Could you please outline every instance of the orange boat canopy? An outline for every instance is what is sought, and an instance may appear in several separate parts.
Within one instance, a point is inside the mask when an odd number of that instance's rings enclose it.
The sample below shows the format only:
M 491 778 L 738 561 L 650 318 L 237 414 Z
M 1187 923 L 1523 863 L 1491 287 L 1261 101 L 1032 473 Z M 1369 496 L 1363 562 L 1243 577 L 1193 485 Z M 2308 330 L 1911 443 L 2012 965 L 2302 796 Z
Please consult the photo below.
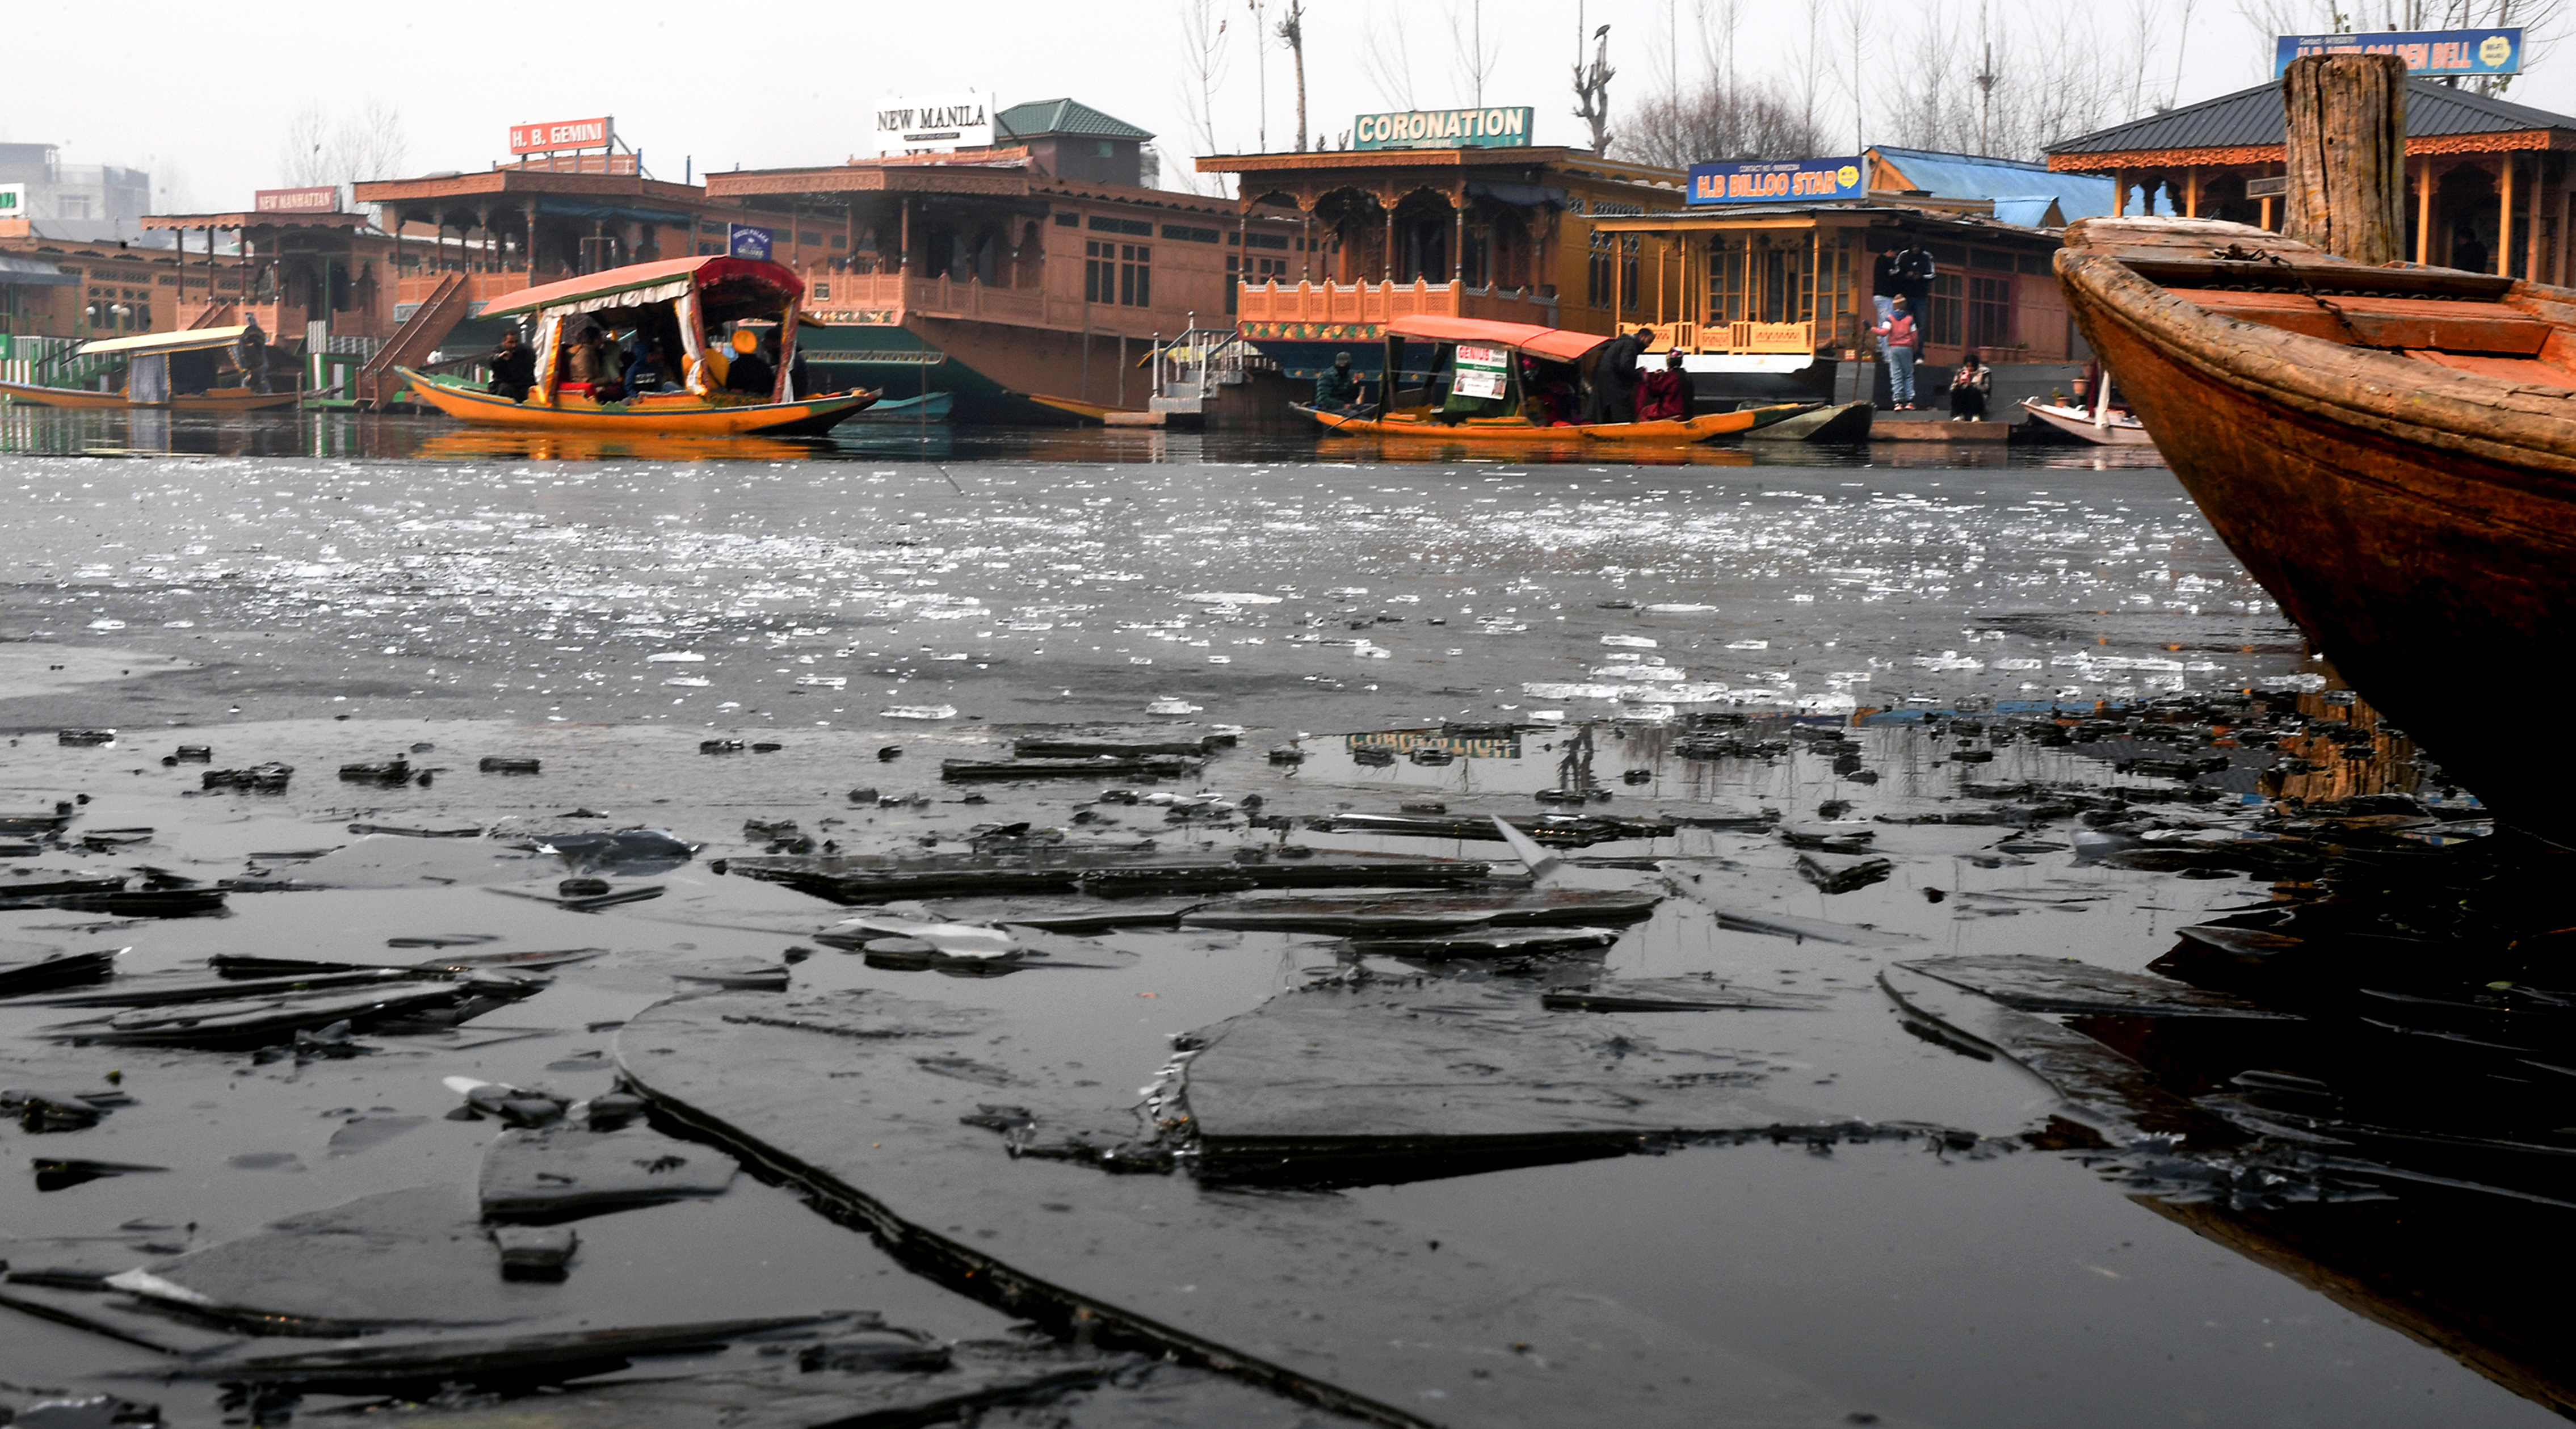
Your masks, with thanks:
M 622 266 L 533 288 L 487 306 L 480 316 L 499 317 L 529 312 L 565 315 L 623 309 L 676 300 L 692 290 L 699 293 L 706 321 L 715 322 L 756 315 L 775 317 L 789 302 L 801 297 L 805 286 L 793 271 L 774 262 L 717 255 L 688 257 Z
M 1535 325 L 1430 315 L 1400 317 L 1385 324 L 1386 337 L 1439 342 L 1481 342 L 1512 347 L 1540 357 L 1566 362 L 1576 362 L 1606 341 L 1608 337 Z

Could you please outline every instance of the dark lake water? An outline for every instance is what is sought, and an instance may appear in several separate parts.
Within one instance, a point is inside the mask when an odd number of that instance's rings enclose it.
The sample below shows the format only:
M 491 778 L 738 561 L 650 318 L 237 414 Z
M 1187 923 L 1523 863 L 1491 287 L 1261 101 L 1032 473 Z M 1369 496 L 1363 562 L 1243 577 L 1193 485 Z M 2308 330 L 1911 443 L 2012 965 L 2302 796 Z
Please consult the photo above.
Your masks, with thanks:
M 973 1423 L 1201 1424 L 1383 1422 L 1666 1423 L 2437 1425 L 2547 1423 L 2569 1402 L 2550 1324 L 2480 1298 L 2531 1290 L 2504 1272 L 2424 1280 L 2425 1244 L 2564 1239 L 2565 1211 L 2521 1173 L 2335 1170 L 2283 1135 L 2270 1190 L 2215 1192 L 2192 1136 L 2116 1145 L 2067 1131 L 2100 1106 L 1902 1010 L 1881 975 L 1926 958 L 2025 958 L 2140 974 L 2189 926 L 2314 894 L 2316 876 L 2103 855 L 2272 842 L 2279 795 L 2419 794 L 2454 841 L 2487 832 L 2392 742 L 2319 774 L 2230 729 L 2353 728 L 2349 702 L 2160 466 L 2020 447 L 1971 462 L 1854 449 L 1675 462 L 1393 460 L 1280 439 L 1129 432 L 858 432 L 822 447 L 588 449 L 465 438 L 433 420 L 331 418 L 234 425 L 0 409 L 0 813 L 74 812 L 14 851 L 11 877 L 238 880 L 221 917 L 137 918 L 59 906 L 0 909 L 0 962 L 119 946 L 119 987 L 186 983 L 219 954 L 383 964 L 449 937 L 476 951 L 596 948 L 532 993 L 456 1026 L 360 1031 L 363 1054 L 83 1044 L 48 1030 L 100 1011 L 0 999 L 0 1087 L 120 1088 L 134 1098 L 83 1130 L 0 1130 L 0 1261 L 154 1275 L 246 1304 L 357 1306 L 381 1343 L 856 1310 L 968 1347 L 1038 1321 L 1021 1375 L 1091 1354 L 1085 1297 L 1149 1357 L 1188 1341 L 1227 1352 L 1032 1389 Z M 1682 979 L 1761 992 L 1795 1006 L 1587 1017 L 1600 1076 L 1651 1058 L 1659 1089 L 1805 1132 L 1681 1137 L 1629 1155 L 1408 1156 L 1399 1170 L 1244 1189 L 1181 1160 L 1137 1176 L 1005 1153 L 1002 1134 L 951 1125 L 986 1102 L 1129 1122 L 1206 1029 L 1339 996 L 1495 999 Z M 712 866 L 764 853 L 780 820 L 849 854 L 967 853 L 996 837 L 1225 857 L 1386 852 L 1515 863 L 1502 842 L 1319 828 L 1338 814 L 1544 814 L 1580 745 L 1606 795 L 1580 810 L 1667 823 L 1576 849 L 1547 886 L 1654 894 L 1654 911 L 1584 957 L 1511 965 L 1375 955 L 1319 933 L 1144 926 L 1094 933 L 1011 976 L 942 976 L 814 941 L 854 911 Z M 433 1186 L 469 1199 L 501 1124 L 454 1118 L 457 1076 L 590 1100 L 616 1086 L 621 1061 L 671 1099 L 655 1128 L 758 1163 L 723 1194 L 585 1217 L 566 1279 L 500 1286 L 471 1217 L 387 1233 L 366 1269 L 279 1220 Z M 965 1054 L 993 1078 L 922 1100 L 843 1037 L 758 1065 L 766 1154 L 682 1088 L 726 1070 L 647 1051 L 624 1026 L 742 961 L 780 970 L 779 1008 L 918 999 L 986 1019 Z M 245 1395 L 170 1374 L 173 1349 L 222 1361 L 279 1346 L 159 1312 L 126 1289 L 1 1286 L 0 1406 L 105 1393 L 157 1405 L 170 1423 L 248 1422 Z M 1424 1088 L 1468 1061 L 1493 1068 L 1492 1088 L 1439 1104 L 1502 1126 L 1573 1097 L 1514 1069 L 1545 1023 L 1502 1021 L 1439 1053 L 1359 1030 L 1318 1042 L 1323 1107 L 1441 1120 Z M 1146 794 L 1221 794 L 1231 810 L 1193 821 L 1098 796 L 1121 779 L 957 785 L 939 767 L 1072 727 L 1240 741 Z M 798 1365 L 736 1335 L 724 1352 L 568 1374 L 617 1423 L 654 1378 L 693 1377 L 784 1425 L 963 1378 L 977 1350 L 919 1385 Z M 2207 1044 L 2145 1016 L 2088 1031 L 2186 1100 L 2317 1066 L 2312 1034 L 2248 1022 Z M 659 895 L 590 912 L 556 905 L 562 835 L 634 825 L 701 845 L 679 867 L 607 875 Z M 211 744 L 213 768 L 293 764 L 282 795 L 208 794 L 178 745 Z M 960 1245 L 1052 1288 L 1007 1304 L 930 1245 Z M 434 1396 L 337 1384 L 257 1401 L 302 1414 Z M 160 1168 L 40 1190 L 23 1166 L 62 1157 Z M 1441 739 L 1443 721 L 1501 728 L 1430 764 L 1354 753 Z M 545 1376 L 400 1412 L 463 1425 Z M 256 1236 L 267 1271 L 246 1281 L 190 1256 Z M 338 765 L 402 755 L 432 781 L 339 782 Z M 2152 721 L 2190 730 L 2203 767 L 2166 768 Z M 1830 893 L 1821 876 L 1875 858 L 1888 868 Z M 482 772 L 485 756 L 538 760 L 534 777 Z M 1008 919 L 1001 894 L 947 914 Z

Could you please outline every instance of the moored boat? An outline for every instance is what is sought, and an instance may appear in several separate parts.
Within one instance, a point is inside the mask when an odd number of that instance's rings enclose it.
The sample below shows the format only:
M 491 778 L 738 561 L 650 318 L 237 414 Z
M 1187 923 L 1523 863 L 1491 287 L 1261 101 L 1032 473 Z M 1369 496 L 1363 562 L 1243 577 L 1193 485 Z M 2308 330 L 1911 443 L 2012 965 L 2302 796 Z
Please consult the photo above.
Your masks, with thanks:
M 2026 398 L 2021 405 L 2031 418 L 2050 428 L 2088 443 L 2116 446 L 2154 446 L 2153 439 L 2133 413 L 2100 409 L 2090 412 L 2077 408 L 2043 402 L 2037 398 Z
M 877 393 L 859 389 L 805 397 L 791 390 L 803 281 L 778 263 L 718 255 L 628 265 L 527 290 L 484 309 L 483 317 L 535 316 L 535 385 L 520 398 L 401 368 L 415 398 L 469 423 L 534 431 L 589 431 L 661 436 L 818 436 L 875 402 Z M 661 371 L 676 379 L 656 391 L 627 394 L 601 373 L 596 381 L 576 381 L 570 349 L 585 326 L 595 326 L 651 348 Z M 768 374 L 746 391 L 734 363 L 748 360 L 757 333 L 769 334 L 778 346 Z M 713 340 L 727 324 L 739 324 L 734 357 Z
M 1615 444 L 1658 446 L 1689 445 L 1775 423 L 1815 409 L 1816 403 L 1785 403 L 1736 411 L 1616 423 L 1590 423 L 1571 420 L 1594 380 L 1610 337 L 1531 325 L 1433 316 L 1396 319 L 1386 324 L 1383 372 L 1395 389 L 1370 410 L 1336 411 L 1295 403 L 1333 436 L 1500 446 Z M 1428 359 L 1409 363 L 1407 344 L 1428 344 Z M 1418 374 L 1419 386 L 1401 385 Z
M 2073 317 L 2120 382 L 2142 424 L 2223 540 L 2349 682 L 2439 761 L 2445 774 L 2506 813 L 2542 811 L 2576 787 L 2568 767 L 2497 732 L 2490 690 L 2498 680 L 2526 683 L 2545 708 L 2569 685 L 2556 657 L 2576 606 L 2576 291 L 2465 271 L 2352 263 L 2254 227 L 2187 219 L 2092 219 L 2071 226 L 2055 264 Z
M 255 324 L 242 325 L 141 334 L 91 341 L 74 350 L 74 356 L 124 361 L 123 384 L 107 391 L 0 382 L 0 397 L 24 404 L 68 409 L 155 410 L 234 412 L 291 406 L 301 399 L 297 391 L 270 392 L 259 389 L 258 379 L 267 368 L 264 339 Z

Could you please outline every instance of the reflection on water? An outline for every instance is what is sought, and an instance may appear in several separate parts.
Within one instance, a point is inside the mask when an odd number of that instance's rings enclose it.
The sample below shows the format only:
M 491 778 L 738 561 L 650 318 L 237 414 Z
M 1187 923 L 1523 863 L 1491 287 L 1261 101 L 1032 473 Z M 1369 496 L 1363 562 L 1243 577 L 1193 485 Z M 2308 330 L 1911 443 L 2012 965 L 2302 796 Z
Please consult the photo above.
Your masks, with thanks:
M 1314 436 L 1303 432 L 1190 432 L 1143 428 L 953 427 L 948 424 L 850 424 L 814 440 L 624 437 L 613 434 L 538 435 L 472 428 L 441 416 L 282 411 L 247 413 L 64 410 L 0 404 L 0 453 L 67 456 L 327 457 L 441 461 L 650 459 L 684 461 L 1020 460 L 1107 463 L 1318 460 L 1340 464 L 1470 463 L 1645 468 L 1855 467 L 1980 469 L 2008 467 L 2112 470 L 2163 465 L 2153 451 L 2073 452 L 2062 446 L 2014 447 L 1722 440 L 1688 447 L 1622 447 L 1580 442 L 1521 448 Z

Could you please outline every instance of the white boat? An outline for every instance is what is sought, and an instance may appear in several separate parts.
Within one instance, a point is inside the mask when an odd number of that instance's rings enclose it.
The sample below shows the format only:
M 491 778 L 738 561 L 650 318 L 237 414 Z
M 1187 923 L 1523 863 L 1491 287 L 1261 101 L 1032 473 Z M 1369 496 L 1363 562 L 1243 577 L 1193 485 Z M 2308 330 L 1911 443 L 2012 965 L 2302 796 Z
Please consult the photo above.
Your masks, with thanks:
M 2099 396 L 2092 410 L 2041 402 L 2035 398 L 2026 398 L 2020 405 L 2032 418 L 2082 440 L 2100 445 L 2153 446 L 2154 442 L 2134 415 L 2110 406 L 2110 379 L 2106 371 L 2099 385 Z

